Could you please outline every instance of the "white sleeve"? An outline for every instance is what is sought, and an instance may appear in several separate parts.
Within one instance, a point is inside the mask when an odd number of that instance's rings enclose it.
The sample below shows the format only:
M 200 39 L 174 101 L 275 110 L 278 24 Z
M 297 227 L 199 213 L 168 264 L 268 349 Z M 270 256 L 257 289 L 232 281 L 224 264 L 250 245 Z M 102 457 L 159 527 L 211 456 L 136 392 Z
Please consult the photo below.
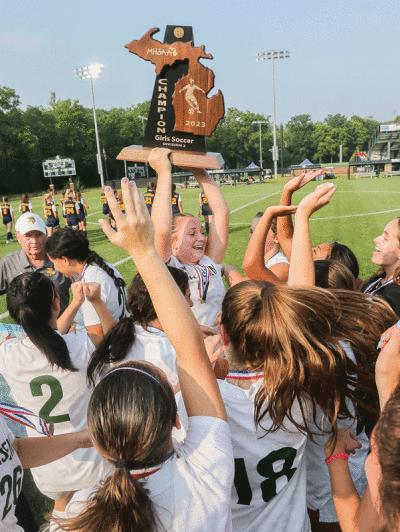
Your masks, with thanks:
M 75 203 L 75 207 L 77 210 L 81 210 L 79 203 Z
M 53 212 L 57 212 L 57 209 L 55 205 L 52 205 L 52 210 Z
M 178 194 L 178 202 L 182 202 L 182 198 L 180 194 Z
M 30 201 L 28 205 L 29 209 L 33 209 L 32 204 L 31 205 Z

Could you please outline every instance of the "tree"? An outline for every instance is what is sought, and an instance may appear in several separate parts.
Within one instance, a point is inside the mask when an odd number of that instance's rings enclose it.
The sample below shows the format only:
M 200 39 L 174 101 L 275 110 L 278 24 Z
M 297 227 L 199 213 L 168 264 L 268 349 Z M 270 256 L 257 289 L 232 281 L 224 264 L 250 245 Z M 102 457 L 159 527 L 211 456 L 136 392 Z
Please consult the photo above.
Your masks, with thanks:
M 286 147 L 286 153 L 285 160 L 287 160 L 290 165 L 297 165 L 307 158 L 312 158 L 316 150 L 316 149 L 313 137 L 315 126 L 312 121 L 310 115 L 298 115 L 291 118 L 287 124 L 284 132 L 284 136 Z

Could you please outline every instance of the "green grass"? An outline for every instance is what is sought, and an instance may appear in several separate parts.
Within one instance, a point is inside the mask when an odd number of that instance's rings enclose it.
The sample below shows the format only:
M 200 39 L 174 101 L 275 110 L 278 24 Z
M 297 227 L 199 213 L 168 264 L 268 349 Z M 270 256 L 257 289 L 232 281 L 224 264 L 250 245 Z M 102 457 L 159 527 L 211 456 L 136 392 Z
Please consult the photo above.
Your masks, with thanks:
M 399 215 L 399 192 L 400 178 L 348 180 L 344 177 L 335 180 L 338 190 L 329 205 L 313 215 L 310 223 L 313 245 L 337 240 L 349 246 L 355 253 L 360 263 L 360 276 L 364 279 L 376 270 L 370 259 L 374 248 L 373 238 L 382 233 L 383 228 L 387 222 Z M 248 241 L 249 226 L 254 215 L 269 206 L 279 202 L 280 192 L 286 179 L 278 179 L 277 183 L 273 180 L 260 185 L 221 187 L 231 210 L 230 240 L 224 262 L 229 263 L 241 271 L 241 265 Z M 91 247 L 110 263 L 114 263 L 126 257 L 126 252 L 112 245 L 105 237 L 100 227 L 96 222 L 101 215 L 100 189 L 90 189 L 85 192 L 84 197 L 89 206 L 88 231 Z M 199 189 L 180 190 L 182 197 L 184 211 L 197 215 Z M 128 261 L 117 267 L 129 285 L 136 271 L 132 262 Z M 294 204 L 298 203 L 304 195 L 314 190 L 318 183 L 312 182 L 294 195 Z M 32 197 L 33 211 L 43 216 L 43 197 Z M 0 257 L 19 248 L 18 242 L 7 245 L 0 243 Z M 0 296 L 0 314 L 6 312 L 5 296 Z M 17 198 L 11 201 L 16 212 L 19 202 Z M 6 232 L 4 225 L 0 240 L 5 242 Z M 389 210 L 397 211 L 380 214 L 364 215 Z

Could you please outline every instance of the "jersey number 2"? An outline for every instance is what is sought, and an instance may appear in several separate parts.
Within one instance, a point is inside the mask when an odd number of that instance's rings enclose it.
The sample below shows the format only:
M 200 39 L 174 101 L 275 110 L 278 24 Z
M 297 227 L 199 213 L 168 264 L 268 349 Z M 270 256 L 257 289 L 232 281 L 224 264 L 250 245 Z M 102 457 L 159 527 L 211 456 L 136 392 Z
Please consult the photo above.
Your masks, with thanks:
M 60 423 L 70 421 L 70 418 L 68 414 L 64 414 L 55 416 L 50 415 L 51 412 L 63 398 L 63 391 L 60 382 L 55 377 L 48 375 L 43 375 L 32 380 L 30 384 L 31 392 L 34 397 L 43 396 L 42 386 L 46 385 L 50 387 L 51 395 L 50 397 L 39 411 L 39 416 L 47 423 Z
M 261 484 L 262 498 L 267 504 L 273 497 L 277 495 L 277 487 L 276 482 L 279 477 L 286 476 L 288 483 L 297 469 L 292 467 L 296 455 L 296 449 L 289 447 L 285 447 L 270 453 L 264 458 L 257 463 L 257 471 L 261 476 L 267 478 Z M 244 458 L 235 459 L 235 470 L 234 483 L 238 496 L 237 504 L 246 505 L 250 505 L 252 498 L 252 491 L 246 469 Z M 279 461 L 283 461 L 283 464 L 279 471 L 274 471 L 273 464 Z

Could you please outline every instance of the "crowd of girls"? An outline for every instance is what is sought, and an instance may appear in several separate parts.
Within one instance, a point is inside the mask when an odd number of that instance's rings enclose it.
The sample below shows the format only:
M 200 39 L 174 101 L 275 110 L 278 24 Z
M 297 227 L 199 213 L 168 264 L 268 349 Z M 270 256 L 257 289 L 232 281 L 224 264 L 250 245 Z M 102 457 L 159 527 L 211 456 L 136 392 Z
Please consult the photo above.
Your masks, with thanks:
M 66 228 L 51 235 L 45 248 L 56 269 L 70 277 L 80 275 L 82 280 L 73 285 L 71 306 L 59 317 L 59 303 L 51 281 L 37 273 L 19 275 L 11 284 L 7 299 L 10 316 L 27 331 L 27 338 L 6 340 L 0 347 L 0 372 L 5 376 L 18 403 L 54 425 L 54 434 L 79 434 L 69 457 L 64 442 L 53 466 L 39 462 L 33 476 L 40 490 L 55 500 L 50 529 L 81 532 L 175 531 L 306 532 L 395 531 L 400 529 L 399 479 L 400 439 L 400 329 L 396 325 L 399 299 L 400 229 L 398 220 L 391 221 L 377 239 L 373 261 L 381 269 L 362 285 L 355 255 L 340 242 L 311 246 L 309 217 L 329 202 L 337 189 L 333 184 L 322 184 L 292 207 L 292 195 L 318 174 L 301 175 L 285 184 L 280 204 L 256 216 L 244 262 L 245 276 L 222 263 L 228 241 L 229 211 L 222 193 L 204 170 L 192 169 L 212 212 L 207 239 L 198 218 L 180 213 L 172 217 L 170 150 L 154 149 L 148 160 L 159 175 L 150 217 L 145 197 L 124 177 L 119 198 L 106 186 L 103 195 L 117 231 L 105 219 L 100 222 L 107 238 L 132 256 L 138 271 L 127 293 L 121 275 L 91 250 L 83 233 Z M 232 286 L 225 295 L 222 272 Z M 85 427 L 95 448 L 89 448 L 84 431 Z M 77 322 L 76 333 L 68 331 L 73 320 Z

